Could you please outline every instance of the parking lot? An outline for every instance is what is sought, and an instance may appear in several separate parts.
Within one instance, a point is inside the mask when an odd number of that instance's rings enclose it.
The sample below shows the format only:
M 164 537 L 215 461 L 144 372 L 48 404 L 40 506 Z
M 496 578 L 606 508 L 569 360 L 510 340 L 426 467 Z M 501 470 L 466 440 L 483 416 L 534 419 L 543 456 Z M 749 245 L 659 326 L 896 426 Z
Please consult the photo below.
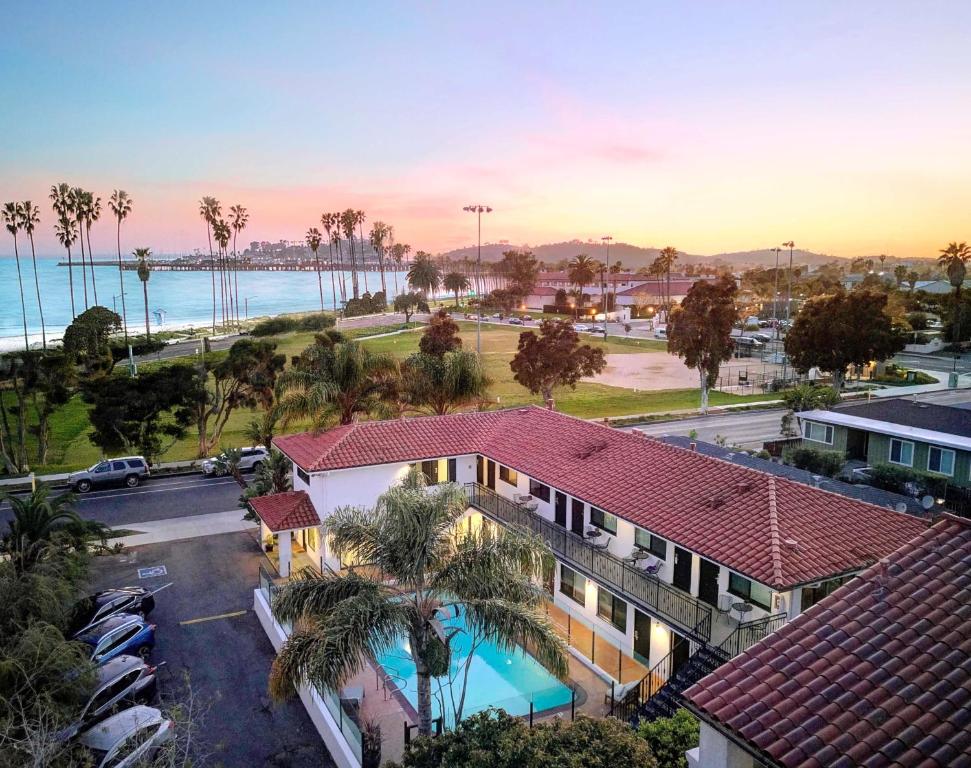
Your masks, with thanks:
M 208 766 L 287 768 L 334 766 L 331 759 L 298 698 L 281 705 L 271 704 L 267 692 L 267 679 L 274 652 L 252 609 L 260 555 L 251 532 L 240 532 L 148 545 L 117 555 L 96 558 L 92 565 L 92 586 L 95 590 L 114 586 L 141 585 L 153 588 L 173 583 L 157 595 L 157 606 L 149 618 L 158 625 L 151 664 L 166 663 L 159 672 L 164 704 L 185 700 L 189 685 L 196 706 L 203 710 L 198 727 L 198 752 Z M 166 573 L 139 579 L 138 569 L 159 569 L 164 566 Z

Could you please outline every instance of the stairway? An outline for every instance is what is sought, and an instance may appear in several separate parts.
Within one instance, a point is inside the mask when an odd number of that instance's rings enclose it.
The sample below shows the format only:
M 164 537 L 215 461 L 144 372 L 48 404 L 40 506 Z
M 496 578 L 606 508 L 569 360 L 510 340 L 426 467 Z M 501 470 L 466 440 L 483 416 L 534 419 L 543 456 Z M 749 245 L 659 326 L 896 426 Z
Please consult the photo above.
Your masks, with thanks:
M 703 644 L 650 698 L 639 707 L 633 719 L 634 726 L 641 720 L 650 721 L 660 717 L 672 717 L 680 706 L 680 694 L 694 684 L 729 660 L 730 656 L 718 647 Z

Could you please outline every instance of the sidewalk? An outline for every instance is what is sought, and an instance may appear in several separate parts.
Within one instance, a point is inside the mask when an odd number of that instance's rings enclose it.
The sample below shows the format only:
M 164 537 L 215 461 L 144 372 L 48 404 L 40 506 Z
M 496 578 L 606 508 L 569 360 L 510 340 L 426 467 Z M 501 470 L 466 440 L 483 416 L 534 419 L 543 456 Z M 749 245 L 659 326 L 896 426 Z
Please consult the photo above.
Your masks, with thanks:
M 248 530 L 257 528 L 258 524 L 250 521 L 243 520 L 244 509 L 236 509 L 224 512 L 127 524 L 119 524 L 113 527 L 118 530 L 124 529 L 138 531 L 138 533 L 108 540 L 109 544 L 120 543 L 128 547 Z
M 150 466 L 153 476 L 169 476 L 182 473 L 194 473 L 198 471 L 201 460 L 189 460 L 191 461 L 165 462 Z M 24 475 L 16 477 L 0 479 L 0 490 L 14 490 L 20 488 L 29 489 L 31 485 L 32 475 Z M 70 473 L 66 472 L 35 476 L 36 481 L 54 485 L 66 483 Z

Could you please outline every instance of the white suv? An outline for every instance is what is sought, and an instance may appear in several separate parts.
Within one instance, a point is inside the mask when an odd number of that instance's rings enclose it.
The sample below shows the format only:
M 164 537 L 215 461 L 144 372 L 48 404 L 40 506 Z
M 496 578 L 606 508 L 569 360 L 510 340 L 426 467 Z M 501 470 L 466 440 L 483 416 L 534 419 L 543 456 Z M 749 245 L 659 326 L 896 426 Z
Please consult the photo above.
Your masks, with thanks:
M 239 468 L 241 472 L 250 471 L 257 471 L 269 453 L 264 446 L 254 446 L 241 448 L 241 457 L 239 463 Z M 217 476 L 225 474 L 225 470 L 220 468 L 220 460 L 225 457 L 223 453 L 218 456 L 207 459 L 202 463 L 202 470 L 204 475 L 208 477 Z

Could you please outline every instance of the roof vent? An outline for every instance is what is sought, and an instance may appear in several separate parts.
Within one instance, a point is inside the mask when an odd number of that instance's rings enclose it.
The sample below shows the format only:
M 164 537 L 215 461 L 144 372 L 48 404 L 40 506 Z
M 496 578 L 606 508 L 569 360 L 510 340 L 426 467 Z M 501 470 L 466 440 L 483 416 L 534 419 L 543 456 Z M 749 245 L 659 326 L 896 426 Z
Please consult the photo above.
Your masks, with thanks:
M 741 480 L 736 485 L 736 489 L 738 493 L 743 493 L 751 490 L 752 486 L 751 482 L 748 480 Z
M 823 476 L 814 474 L 812 477 L 814 487 L 820 488 L 823 480 Z
M 717 508 L 721 506 L 725 503 L 725 497 L 720 494 L 715 494 L 708 499 L 707 503 L 709 507 L 713 508 Z
M 689 444 L 689 449 L 692 451 L 697 451 L 697 443 L 693 441 L 692 440 Z
M 785 546 L 792 551 L 798 553 L 802 551 L 801 545 L 799 543 L 797 539 L 791 537 L 784 539 Z

